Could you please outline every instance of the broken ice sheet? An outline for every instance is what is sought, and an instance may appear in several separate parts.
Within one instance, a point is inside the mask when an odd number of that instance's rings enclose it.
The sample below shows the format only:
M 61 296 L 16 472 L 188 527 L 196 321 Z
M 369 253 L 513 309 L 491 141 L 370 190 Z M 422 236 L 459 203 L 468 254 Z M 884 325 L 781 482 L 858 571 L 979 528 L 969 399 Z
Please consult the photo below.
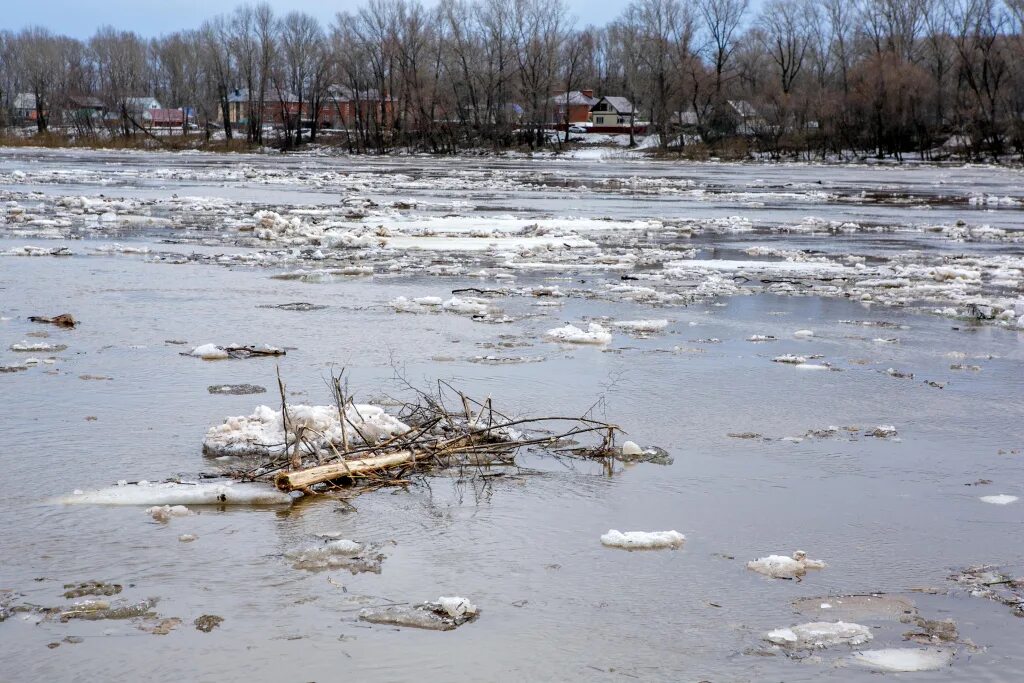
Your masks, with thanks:
M 479 610 L 467 598 L 457 597 L 440 597 L 437 602 L 430 602 L 414 606 L 394 605 L 366 608 L 359 612 L 359 619 L 370 623 L 443 631 L 452 630 L 479 617 Z
M 618 548 L 628 550 L 652 550 L 669 548 L 674 549 L 682 547 L 685 541 L 685 536 L 675 530 L 652 532 L 635 531 L 623 532 L 612 529 L 600 537 L 602 544 L 608 547 Z
M 311 571 L 318 571 L 332 569 L 345 569 L 353 574 L 364 573 L 380 574 L 385 556 L 377 551 L 379 546 L 360 543 L 347 539 L 334 539 L 316 545 L 288 552 L 284 556 L 292 561 L 293 568 Z
M 825 562 L 808 558 L 803 550 L 798 550 L 790 557 L 779 555 L 771 555 L 747 562 L 748 569 L 772 578 L 791 579 L 799 579 L 806 574 L 808 569 L 822 569 L 827 566 Z
M 844 644 L 854 646 L 869 642 L 873 637 L 869 628 L 860 624 L 837 621 L 833 622 L 810 622 L 786 628 L 776 629 L 765 634 L 765 639 L 774 644 L 792 650 L 819 649 Z
M 947 649 L 929 648 L 887 648 L 875 650 L 867 650 L 855 653 L 849 657 L 849 661 L 861 666 L 882 672 L 912 672 L 937 670 L 952 664 L 953 652 Z

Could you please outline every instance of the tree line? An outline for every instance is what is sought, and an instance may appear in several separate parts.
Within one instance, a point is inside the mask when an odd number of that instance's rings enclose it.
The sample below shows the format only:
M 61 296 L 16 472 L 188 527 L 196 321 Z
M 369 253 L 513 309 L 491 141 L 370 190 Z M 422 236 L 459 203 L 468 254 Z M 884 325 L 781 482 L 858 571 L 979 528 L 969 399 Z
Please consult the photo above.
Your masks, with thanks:
M 103 26 L 88 41 L 57 35 L 39 26 L 0 34 L 0 123 L 13 124 L 18 94 L 34 95 L 36 130 L 132 136 L 140 129 L 131 109 L 133 98 L 152 95 L 169 107 L 192 107 L 200 133 L 265 145 L 269 122 L 278 124 L 276 135 L 287 147 L 318 139 L 320 115 L 342 97 L 352 105 L 341 139 L 353 152 L 386 152 L 397 148 L 450 153 L 461 149 L 551 145 L 560 93 L 584 89 L 628 98 L 663 150 L 741 144 L 772 155 L 824 156 L 843 152 L 894 157 L 953 146 L 970 156 L 996 158 L 1024 153 L 1024 0 L 766 0 L 755 12 L 747 0 L 633 0 L 606 26 L 581 25 L 562 0 L 443 0 L 428 8 L 416 0 L 369 0 L 361 9 L 339 13 L 327 27 L 305 12 L 277 15 L 269 4 L 243 5 L 198 27 L 148 39 L 133 32 Z M 98 98 L 107 113 L 100 132 L 93 117 L 67 116 L 82 96 Z M 231 126 L 231 94 L 246 91 L 242 124 Z M 284 121 L 268 121 L 268 107 L 278 100 Z M 287 107 L 285 92 L 304 103 L 298 113 Z

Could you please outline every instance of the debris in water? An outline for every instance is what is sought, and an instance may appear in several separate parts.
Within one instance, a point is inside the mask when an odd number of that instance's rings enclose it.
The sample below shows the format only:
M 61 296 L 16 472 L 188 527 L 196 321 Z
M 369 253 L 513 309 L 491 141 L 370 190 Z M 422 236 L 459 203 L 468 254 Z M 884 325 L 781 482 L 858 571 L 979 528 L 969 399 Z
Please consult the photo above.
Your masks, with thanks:
M 912 672 L 937 670 L 950 665 L 952 661 L 953 651 L 945 649 L 891 648 L 873 650 L 866 650 L 852 654 L 849 659 L 856 664 L 881 672 Z
M 111 584 L 95 581 L 89 581 L 77 584 L 65 584 L 64 587 L 66 589 L 63 595 L 66 599 L 72 599 L 82 597 L 89 595 L 98 596 L 110 596 L 118 594 L 122 592 L 123 586 L 119 584 Z
M 675 530 L 654 532 L 633 531 L 623 532 L 613 529 L 600 537 L 601 543 L 606 546 L 628 550 L 649 550 L 670 548 L 674 549 L 682 547 L 685 541 L 685 536 Z
M 873 636 L 868 627 L 858 624 L 839 621 L 835 622 L 811 622 L 787 628 L 777 629 L 766 634 L 765 639 L 775 644 L 792 650 L 815 649 L 825 648 L 836 645 L 847 644 L 853 646 L 862 644 L 871 640 Z
M 224 620 L 222 617 L 215 615 L 202 615 L 196 618 L 193 622 L 197 630 L 207 633 L 218 627 Z
M 292 302 L 283 304 L 273 305 L 267 304 L 258 306 L 261 308 L 268 308 L 292 311 L 306 312 L 311 311 L 320 310 L 328 308 L 326 305 L 309 303 L 310 302 Z
M 969 594 L 973 597 L 979 597 L 991 600 L 1010 607 L 1015 616 L 1024 617 L 1024 577 L 1013 578 L 991 565 L 979 565 L 969 567 L 951 575 L 948 578 L 968 588 Z
M 140 602 L 132 603 L 121 601 L 113 604 L 103 600 L 87 601 L 77 603 L 70 608 L 61 612 L 59 617 L 61 622 L 66 622 L 72 619 L 92 620 L 125 619 L 139 617 L 156 616 L 151 611 L 157 601 L 154 597 Z
M 173 617 L 156 621 L 155 618 L 144 621 L 138 624 L 138 628 L 143 631 L 157 635 L 167 635 L 183 621 L 179 618 Z
M 898 432 L 893 425 L 879 425 L 867 433 L 868 436 L 879 438 L 890 438 L 896 436 Z
M 413 607 L 401 606 L 390 606 L 362 609 L 359 614 L 359 619 L 371 623 L 444 631 L 452 630 L 479 617 L 479 611 L 469 600 L 459 597 L 443 597 L 432 603 L 424 603 Z
M 275 356 L 282 356 L 286 354 L 285 350 L 265 344 L 259 345 L 249 345 L 245 346 L 234 344 L 223 346 L 212 344 L 206 344 L 195 347 L 189 352 L 180 355 L 198 357 L 204 360 L 241 359 L 256 357 Z
M 808 569 L 824 569 L 827 565 L 824 561 L 808 559 L 804 551 L 798 550 L 790 557 L 779 555 L 771 555 L 747 562 L 747 568 L 751 570 L 773 578 L 790 579 L 800 579 Z
M 956 642 L 959 636 L 956 624 L 952 619 L 938 620 L 930 620 L 917 616 L 913 621 L 921 631 L 911 631 L 904 634 L 904 639 L 927 645 L 943 642 Z
M 59 327 L 70 328 L 74 327 L 79 323 L 72 316 L 71 314 L 65 313 L 53 317 L 37 316 L 30 316 L 28 319 L 33 322 L 52 324 Z
M 633 442 L 626 442 L 615 459 L 625 463 L 649 463 L 659 465 L 673 465 L 674 459 L 663 449 L 656 446 L 639 446 L 635 449 L 630 448 L 628 453 L 625 445 Z
M 234 385 L 214 385 L 208 386 L 208 393 L 218 395 L 245 395 L 265 393 L 267 388 L 258 385 L 248 384 L 238 384 Z

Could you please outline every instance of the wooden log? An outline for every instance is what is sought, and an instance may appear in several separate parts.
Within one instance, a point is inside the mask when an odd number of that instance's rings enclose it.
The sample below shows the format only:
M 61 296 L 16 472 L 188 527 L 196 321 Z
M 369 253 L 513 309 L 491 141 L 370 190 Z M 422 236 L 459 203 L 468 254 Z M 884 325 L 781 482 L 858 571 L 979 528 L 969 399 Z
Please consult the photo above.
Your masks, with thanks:
M 409 464 L 415 462 L 419 454 L 411 450 L 400 450 L 386 455 L 350 460 L 342 460 L 302 470 L 278 473 L 275 477 L 275 485 L 279 490 L 288 491 L 306 488 L 315 484 L 347 477 L 356 477 L 374 471 Z

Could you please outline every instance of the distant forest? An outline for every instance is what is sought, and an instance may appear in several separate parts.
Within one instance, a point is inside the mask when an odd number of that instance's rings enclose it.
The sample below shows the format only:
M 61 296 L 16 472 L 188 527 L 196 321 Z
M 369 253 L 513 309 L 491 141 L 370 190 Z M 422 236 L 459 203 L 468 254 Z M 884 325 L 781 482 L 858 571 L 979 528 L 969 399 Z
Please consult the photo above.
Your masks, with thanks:
M 546 148 L 569 140 L 569 93 L 585 91 L 626 100 L 635 108 L 626 126 L 656 137 L 652 147 L 668 153 L 697 149 L 818 158 L 843 153 L 882 157 L 949 152 L 968 158 L 1001 159 L 1024 154 L 1024 0 L 766 0 L 756 12 L 746 0 L 634 0 L 609 24 L 600 28 L 572 15 L 562 0 L 444 0 L 428 8 L 416 0 L 371 0 L 358 11 L 339 13 L 328 27 L 301 11 L 277 15 L 269 4 L 243 5 L 198 27 L 151 38 L 107 26 L 85 41 L 54 34 L 42 27 L 0 33 L 0 123 L 10 134 L 101 139 L 167 137 L 145 124 L 139 102 L 150 98 L 181 115 L 159 114 L 185 138 L 251 146 L 275 144 L 290 148 L 311 142 L 337 142 L 353 152 L 385 153 L 394 150 L 454 153 L 464 149 Z

